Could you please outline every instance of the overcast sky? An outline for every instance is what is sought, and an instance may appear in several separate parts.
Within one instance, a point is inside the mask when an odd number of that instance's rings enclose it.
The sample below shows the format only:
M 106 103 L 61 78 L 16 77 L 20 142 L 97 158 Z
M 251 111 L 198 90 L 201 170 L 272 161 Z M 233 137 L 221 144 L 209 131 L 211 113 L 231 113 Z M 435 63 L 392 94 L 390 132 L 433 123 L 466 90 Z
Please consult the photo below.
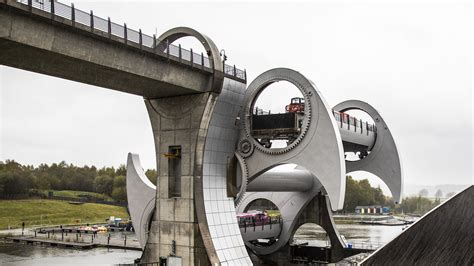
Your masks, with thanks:
M 473 175 L 472 50 L 472 7 L 470 2 L 383 2 L 374 1 L 366 2 L 273 3 L 217 3 L 95 2 L 76 1 L 76 9 L 94 10 L 94 14 L 119 23 L 126 22 L 130 28 L 141 29 L 147 34 L 160 33 L 177 26 L 190 26 L 210 36 L 220 49 L 225 49 L 229 62 L 247 70 L 249 82 L 262 72 L 275 67 L 289 67 L 301 72 L 315 83 L 331 106 L 348 99 L 357 99 L 368 102 L 378 109 L 388 124 L 398 145 L 403 162 L 405 182 L 411 184 L 471 184 Z M 155 168 L 155 154 L 150 123 L 143 101 L 140 97 L 20 70 L 0 66 L 0 140 L 0 160 L 14 159 L 23 164 L 49 163 L 63 161 L 79 165 L 116 166 L 126 163 L 127 152 L 139 153 L 145 168 Z M 290 99 L 270 99 L 266 102 L 286 102 Z M 183 46 L 196 44 L 186 39 Z

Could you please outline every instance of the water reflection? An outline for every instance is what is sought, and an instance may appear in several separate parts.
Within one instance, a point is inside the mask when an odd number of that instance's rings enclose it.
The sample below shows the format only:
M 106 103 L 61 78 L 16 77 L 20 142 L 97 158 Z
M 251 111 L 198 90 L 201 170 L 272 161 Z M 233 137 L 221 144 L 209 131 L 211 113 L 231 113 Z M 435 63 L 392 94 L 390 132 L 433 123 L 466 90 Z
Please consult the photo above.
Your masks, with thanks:
M 14 243 L 0 239 L 0 265 L 112 265 L 122 263 L 131 263 L 137 258 L 141 256 L 141 251 L 122 250 L 116 249 L 97 248 L 88 250 L 81 250 L 50 247 L 36 246 Z M 358 224 L 337 224 L 336 226 L 340 233 L 348 242 L 357 243 L 363 242 L 373 244 L 377 246 L 388 242 L 402 232 L 402 226 L 362 225 Z M 297 243 L 302 243 L 306 242 L 312 246 L 329 246 L 330 244 L 325 231 L 320 227 L 315 224 L 303 224 L 295 234 L 294 239 Z M 122 239 L 125 233 L 114 233 L 111 238 Z
M 372 225 L 350 224 L 336 224 L 336 227 L 341 235 L 344 236 L 348 243 L 364 243 L 371 244 L 374 246 L 379 246 L 387 243 L 401 233 L 403 229 L 403 226 L 394 226 Z M 309 246 L 319 246 L 321 247 L 330 246 L 329 240 L 324 230 L 317 225 L 308 223 L 301 226 L 296 232 L 294 236 L 295 243 L 303 243 L 307 242 Z
M 307 223 L 300 226 L 296 231 L 293 239 L 295 244 L 299 244 L 308 243 L 308 245 L 313 246 L 326 247 L 330 247 L 330 241 L 328 236 L 325 230 L 317 224 L 311 223 Z
M 137 258 L 141 256 L 141 251 L 124 250 L 116 249 L 98 248 L 87 250 L 70 249 L 32 245 L 13 243 L 6 241 L 0 241 L 0 265 L 112 265 L 122 263 L 132 263 Z
M 403 230 L 403 226 L 395 226 L 373 225 L 349 224 L 335 224 L 340 234 L 344 235 L 347 240 L 357 241 L 361 241 L 376 242 L 385 244 L 400 234 Z

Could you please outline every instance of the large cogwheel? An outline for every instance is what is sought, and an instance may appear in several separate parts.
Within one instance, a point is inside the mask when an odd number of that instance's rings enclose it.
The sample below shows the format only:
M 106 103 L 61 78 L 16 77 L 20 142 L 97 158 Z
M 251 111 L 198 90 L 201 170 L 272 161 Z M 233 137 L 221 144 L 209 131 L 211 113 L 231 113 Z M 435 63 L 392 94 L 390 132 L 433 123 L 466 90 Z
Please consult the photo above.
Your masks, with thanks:
M 247 189 L 248 181 L 248 168 L 244 158 L 239 154 L 235 152 L 235 155 L 239 163 L 241 170 L 241 185 L 238 193 L 234 201 L 234 206 L 238 207 L 244 198 Z
M 271 155 L 277 155 L 286 153 L 293 149 L 302 141 L 310 127 L 312 115 L 312 109 L 311 98 L 314 92 L 310 89 L 308 89 L 297 81 L 287 76 L 277 76 L 271 81 L 277 81 L 284 80 L 289 81 L 295 85 L 296 87 L 300 89 L 302 93 L 305 100 L 305 115 L 299 136 L 294 140 L 291 144 L 284 148 L 274 149 L 266 148 L 260 144 L 253 138 L 251 133 L 250 126 L 247 122 L 244 128 L 245 128 L 245 132 L 248 139 L 252 139 L 255 144 L 253 146 L 258 150 L 264 153 Z

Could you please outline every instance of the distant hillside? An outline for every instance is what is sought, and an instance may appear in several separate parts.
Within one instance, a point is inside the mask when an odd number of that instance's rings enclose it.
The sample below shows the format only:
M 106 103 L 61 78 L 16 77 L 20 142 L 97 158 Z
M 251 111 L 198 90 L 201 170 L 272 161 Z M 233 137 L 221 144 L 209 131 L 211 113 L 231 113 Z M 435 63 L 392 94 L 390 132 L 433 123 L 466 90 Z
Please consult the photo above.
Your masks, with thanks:
M 451 192 L 458 192 L 465 188 L 466 188 L 470 185 L 469 184 L 461 185 L 447 184 L 435 185 L 423 185 L 405 184 L 404 197 L 415 196 L 417 196 L 422 189 L 427 189 L 428 191 L 428 197 L 434 197 L 434 195 L 437 191 L 439 188 L 443 193 L 443 197 L 447 194 Z

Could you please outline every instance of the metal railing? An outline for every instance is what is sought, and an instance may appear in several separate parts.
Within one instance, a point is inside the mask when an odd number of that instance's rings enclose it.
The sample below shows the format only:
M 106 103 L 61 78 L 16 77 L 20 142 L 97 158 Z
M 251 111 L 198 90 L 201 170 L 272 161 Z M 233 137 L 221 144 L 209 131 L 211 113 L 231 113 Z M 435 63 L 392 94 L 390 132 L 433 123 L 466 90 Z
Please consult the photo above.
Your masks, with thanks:
M 17 2 L 28 6 L 30 10 L 34 8 L 51 14 L 51 17 L 58 16 L 71 21 L 73 26 L 77 24 L 90 28 L 91 32 L 97 30 L 107 34 L 111 37 L 113 36 L 124 39 L 125 43 L 132 43 L 137 44 L 141 47 L 147 47 L 156 50 L 157 44 L 155 35 L 152 36 L 143 34 L 141 30 L 137 31 L 132 29 L 127 28 L 127 24 L 120 25 L 111 21 L 110 18 L 104 19 L 93 14 L 93 11 L 85 12 L 75 8 L 73 3 L 69 6 L 54 0 L 17 0 Z M 196 53 L 191 50 L 187 50 L 175 45 L 167 43 L 167 48 L 161 53 L 171 59 L 184 63 L 188 62 L 191 66 L 202 69 L 211 67 L 209 58 L 201 54 Z M 226 75 L 232 76 L 246 81 L 246 71 L 238 69 L 235 65 L 231 66 L 227 65 L 222 61 L 223 66 L 223 70 Z
M 256 107 L 255 108 L 253 114 L 256 115 L 267 115 L 271 114 L 271 111 L 270 110 L 268 111 L 263 110 L 262 108 Z
M 252 220 L 254 221 L 248 221 L 245 219 L 238 221 L 238 224 L 239 228 L 243 228 L 245 233 L 247 230 L 252 231 L 261 230 L 265 230 L 266 225 L 271 231 L 273 224 L 277 224 L 282 225 L 283 221 L 280 216 L 271 218 L 267 219 L 269 220 L 262 221 L 258 221 Z
M 334 116 L 336 121 L 339 122 L 341 128 L 344 127 L 344 124 L 347 125 L 347 129 L 350 130 L 352 126 L 353 129 L 354 127 L 354 131 L 360 131 L 360 133 L 364 133 L 364 129 L 368 136 L 369 132 L 372 132 L 377 133 L 377 129 L 374 124 L 370 124 L 354 117 L 350 116 L 347 114 L 343 112 L 339 112 L 332 110 Z
M 369 240 L 365 241 L 361 240 L 351 241 L 352 240 L 347 240 L 346 247 L 351 248 L 358 249 L 375 250 L 385 245 L 387 243 L 381 242 L 371 241 Z

